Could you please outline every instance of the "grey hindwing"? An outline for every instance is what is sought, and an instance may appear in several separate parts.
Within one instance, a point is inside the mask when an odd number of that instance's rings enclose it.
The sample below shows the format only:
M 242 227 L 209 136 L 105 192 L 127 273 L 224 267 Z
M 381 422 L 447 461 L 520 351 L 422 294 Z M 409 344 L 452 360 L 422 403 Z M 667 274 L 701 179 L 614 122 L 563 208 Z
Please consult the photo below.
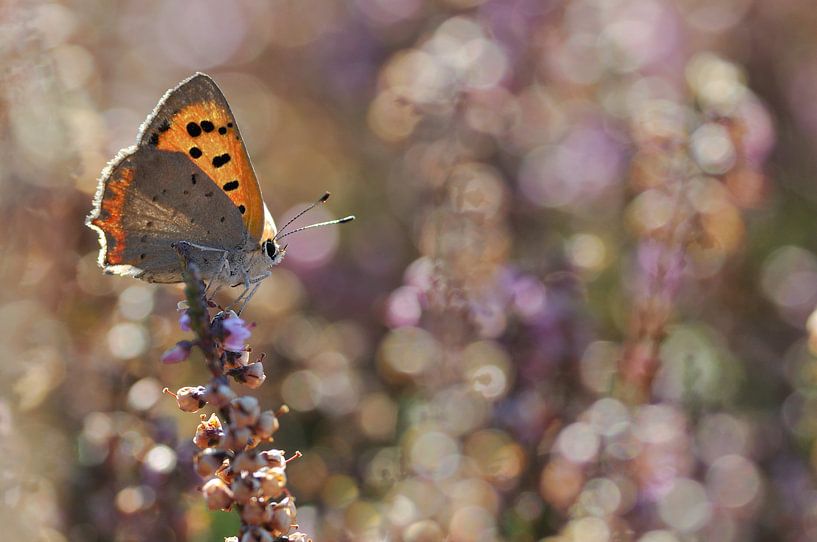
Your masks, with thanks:
M 191 250 L 191 257 L 199 266 L 206 279 L 218 272 L 223 251 L 234 252 L 246 246 L 247 236 L 240 212 L 230 200 L 207 175 L 183 154 L 156 150 L 150 147 L 139 147 L 134 153 L 124 158 L 117 167 L 127 167 L 134 171 L 131 189 L 127 191 L 122 221 L 126 237 L 124 260 L 143 270 L 137 277 L 153 282 L 177 282 L 181 280 L 179 256 L 171 244 L 182 241 L 218 250 Z

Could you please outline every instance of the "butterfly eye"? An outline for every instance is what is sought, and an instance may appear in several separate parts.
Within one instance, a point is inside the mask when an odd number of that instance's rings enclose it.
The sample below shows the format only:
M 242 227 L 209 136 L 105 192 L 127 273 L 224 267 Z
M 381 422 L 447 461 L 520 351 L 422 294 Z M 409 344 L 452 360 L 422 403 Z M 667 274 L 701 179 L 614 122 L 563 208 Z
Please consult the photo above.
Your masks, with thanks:
M 278 253 L 278 249 L 273 240 L 270 239 L 265 242 L 265 250 L 270 259 L 274 259 Z

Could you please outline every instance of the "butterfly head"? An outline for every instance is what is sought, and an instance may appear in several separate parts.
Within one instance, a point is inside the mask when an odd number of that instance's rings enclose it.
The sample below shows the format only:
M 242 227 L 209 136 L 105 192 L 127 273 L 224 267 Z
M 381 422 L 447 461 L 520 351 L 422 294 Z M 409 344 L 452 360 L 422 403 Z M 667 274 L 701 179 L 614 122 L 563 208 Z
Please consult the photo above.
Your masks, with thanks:
M 282 261 L 286 251 L 286 246 L 282 247 L 278 244 L 276 240 L 271 238 L 262 242 L 262 251 L 270 267 L 277 265 Z

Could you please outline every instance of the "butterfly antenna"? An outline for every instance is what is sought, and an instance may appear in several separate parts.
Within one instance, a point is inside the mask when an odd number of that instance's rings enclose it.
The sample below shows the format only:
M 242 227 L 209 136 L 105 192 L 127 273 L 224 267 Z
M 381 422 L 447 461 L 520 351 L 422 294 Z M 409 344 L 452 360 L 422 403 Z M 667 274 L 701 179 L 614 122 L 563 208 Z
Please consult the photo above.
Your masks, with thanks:
M 306 230 L 330 225 L 341 224 L 349 222 L 355 220 L 355 216 L 351 215 L 339 219 L 323 222 L 301 227 L 286 233 L 284 235 L 276 236 L 276 239 L 282 239 L 287 236 Z
M 287 227 L 299 218 L 305 214 L 318 205 L 323 203 L 327 201 L 330 197 L 330 193 L 326 192 L 323 196 L 303 210 L 297 214 L 291 219 L 279 230 L 274 239 L 278 239 Z

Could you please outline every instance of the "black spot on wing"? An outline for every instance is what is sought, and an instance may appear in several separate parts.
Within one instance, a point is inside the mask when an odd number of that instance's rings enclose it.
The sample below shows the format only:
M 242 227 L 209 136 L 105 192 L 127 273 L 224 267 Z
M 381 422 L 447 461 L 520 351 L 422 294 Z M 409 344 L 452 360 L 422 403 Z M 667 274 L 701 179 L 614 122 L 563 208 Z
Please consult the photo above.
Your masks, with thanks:
M 212 159 L 212 163 L 215 168 L 220 168 L 231 160 L 230 154 L 226 153 L 218 156 L 216 156 Z
M 243 204 L 238 206 L 239 210 L 242 215 L 246 212 L 246 208 Z
M 219 127 L 218 132 L 219 134 L 224 135 L 226 134 L 227 130 L 227 128 L 223 126 L 221 127 Z
M 201 124 L 201 129 L 206 133 L 212 132 L 214 128 L 214 125 L 211 121 L 207 120 L 202 120 L 200 124 Z
M 152 133 L 149 139 L 149 144 L 153 146 L 157 146 L 159 142 L 159 134 L 155 132 L 153 133 Z
M 194 186 L 197 182 L 197 177 L 195 173 L 194 172 L 191 176 L 191 181 Z
M 239 181 L 237 180 L 233 180 L 223 185 L 223 189 L 226 191 L 231 191 L 237 189 L 239 186 Z
M 196 159 L 202 156 L 202 151 L 197 147 L 191 147 L 189 151 L 190 156 Z
M 193 122 L 189 122 L 186 127 L 188 134 L 192 137 L 198 137 L 201 133 L 201 128 L 197 123 Z

